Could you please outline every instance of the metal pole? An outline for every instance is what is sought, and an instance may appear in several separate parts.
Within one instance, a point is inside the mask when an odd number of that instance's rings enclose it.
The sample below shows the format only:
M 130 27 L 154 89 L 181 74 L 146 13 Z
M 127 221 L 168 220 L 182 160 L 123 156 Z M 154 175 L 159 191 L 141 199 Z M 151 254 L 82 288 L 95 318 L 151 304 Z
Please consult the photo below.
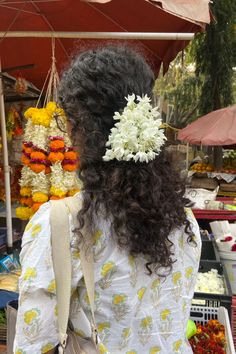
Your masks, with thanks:
M 8 151 L 6 131 L 6 124 L 4 100 L 3 83 L 1 73 L 0 76 L 0 115 L 1 129 L 2 141 L 3 155 L 4 177 L 5 185 L 6 207 L 6 215 L 7 237 L 7 243 L 8 253 L 12 252 L 13 243 L 12 226 L 11 198 L 10 177 L 10 168 L 8 158 Z M 0 61 L 0 73 L 1 71 L 1 59 Z
M 194 39 L 194 33 L 174 33 L 136 32 L 68 32 L 38 31 L 9 31 L 5 32 L 0 32 L 0 37 L 9 38 L 56 38 L 87 39 L 122 39 L 133 40 L 137 39 L 142 40 L 186 40 L 188 41 Z

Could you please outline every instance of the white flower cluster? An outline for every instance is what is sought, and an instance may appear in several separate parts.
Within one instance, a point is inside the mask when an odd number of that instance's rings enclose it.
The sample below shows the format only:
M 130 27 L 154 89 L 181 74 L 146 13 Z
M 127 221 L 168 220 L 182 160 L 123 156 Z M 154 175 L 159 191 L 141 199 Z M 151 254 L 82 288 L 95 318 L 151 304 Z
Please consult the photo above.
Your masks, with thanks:
M 147 163 L 155 158 L 160 153 L 162 145 L 163 145 L 166 139 L 163 130 L 160 129 L 162 122 L 160 118 L 160 114 L 157 107 L 153 108 L 150 103 L 151 102 L 150 98 L 146 95 L 144 97 L 136 96 L 133 94 L 126 97 L 127 104 L 122 113 L 116 112 L 113 118 L 117 121 L 111 131 L 108 142 L 106 144 L 107 148 L 102 160 L 107 161 L 115 159 L 121 161 L 128 161 L 133 160 Z
M 48 174 L 47 176 L 44 172 L 36 173 L 32 172 L 32 180 L 31 184 L 32 192 L 33 193 L 39 192 L 47 194 L 49 193 L 50 184 Z
M 225 288 L 223 279 L 221 275 L 219 275 L 217 269 L 210 269 L 212 270 L 204 273 L 199 272 L 197 276 L 197 280 L 195 288 L 195 292 L 200 292 L 216 294 L 225 294 Z
M 25 132 L 24 137 L 24 141 L 28 142 L 32 142 L 33 144 L 34 145 L 41 149 L 46 150 L 47 148 L 47 144 L 48 132 L 47 128 L 41 125 L 34 125 L 31 120 L 32 119 L 29 119 L 26 124 Z
M 67 193 L 68 189 L 65 185 L 64 175 L 64 171 L 59 161 L 51 166 L 51 174 L 50 178 L 51 186 L 61 190 L 62 192 Z
M 21 172 L 21 177 L 19 181 L 20 186 L 23 187 L 29 187 L 27 186 L 31 185 L 32 179 L 32 173 L 31 169 L 27 166 L 23 166 Z

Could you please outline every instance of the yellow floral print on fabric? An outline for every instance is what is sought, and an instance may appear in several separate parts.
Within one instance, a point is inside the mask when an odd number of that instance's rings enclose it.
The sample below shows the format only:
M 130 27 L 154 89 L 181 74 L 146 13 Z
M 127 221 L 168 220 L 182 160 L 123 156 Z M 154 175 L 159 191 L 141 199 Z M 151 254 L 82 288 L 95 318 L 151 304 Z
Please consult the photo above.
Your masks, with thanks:
M 55 279 L 51 281 L 47 288 L 48 292 L 51 293 L 55 294 L 56 290 L 56 284 Z
M 75 334 L 83 338 L 87 337 L 86 336 L 85 332 L 82 330 L 78 328 L 75 328 L 74 330 Z
M 151 299 L 152 303 L 155 308 L 159 306 L 160 298 L 160 279 L 156 278 L 158 279 L 153 280 L 152 284 L 151 285 Z
M 160 352 L 161 350 L 159 346 L 154 346 L 156 347 L 152 347 L 150 350 L 149 354 L 156 354 Z
M 126 354 L 137 354 L 137 351 L 131 350 L 132 351 L 127 351 Z
M 37 272 L 35 268 L 32 268 L 28 267 L 25 272 L 23 276 L 23 278 L 25 281 L 29 280 L 33 280 L 31 279 L 36 278 L 37 274 Z
M 31 325 L 32 322 L 36 319 L 37 319 L 40 314 L 40 311 L 37 309 L 31 309 L 33 310 L 26 311 L 24 314 L 24 321 L 27 325 Z
M 20 349 L 16 349 L 16 354 L 26 354 L 26 352 Z
M 110 261 L 108 262 L 106 262 L 103 266 L 101 272 L 102 279 L 99 282 L 99 286 L 104 290 L 110 287 L 112 283 L 112 278 L 114 275 L 116 268 L 116 266 L 114 262 Z
M 121 350 L 128 346 L 131 334 L 131 328 L 129 327 L 125 328 L 124 328 L 121 335 L 121 340 L 119 344 L 119 349 Z
M 72 258 L 77 260 L 80 259 L 80 254 L 79 250 L 75 249 L 73 249 L 72 254 Z
M 129 255 L 128 260 L 130 268 L 130 274 L 129 272 L 130 278 L 130 282 L 133 287 L 135 287 L 135 286 L 137 282 L 138 272 L 137 265 L 137 261 L 135 257 L 131 255 Z
M 138 332 L 140 342 L 144 345 L 146 345 L 149 341 L 151 337 L 152 330 L 153 324 L 153 320 L 151 316 L 146 316 L 145 318 L 141 319 L 140 325 L 140 329 Z
M 165 339 L 169 337 L 171 333 L 170 334 L 172 327 L 172 320 L 171 313 L 170 309 L 165 308 L 167 309 L 162 310 L 160 314 L 160 316 L 161 322 L 160 327 L 162 334 L 162 335 Z
M 99 347 L 100 354 L 109 354 L 108 350 L 105 346 L 105 345 L 101 343 L 100 342 Z
M 41 353 L 44 354 L 48 352 L 48 351 L 53 349 L 54 347 L 55 346 L 51 343 L 49 343 L 45 345 L 41 348 Z
M 100 239 L 102 235 L 102 231 L 101 230 L 97 230 L 94 234 L 93 236 L 93 240 L 95 244 L 97 244 L 99 239 Z
M 99 339 L 100 337 L 101 342 L 106 344 L 110 335 L 110 331 L 111 323 L 109 322 L 100 322 L 97 324 L 97 328 L 99 335 Z
M 31 237 L 34 238 L 39 234 L 42 229 L 42 226 L 39 224 L 37 224 L 33 226 L 32 229 L 31 233 Z
M 32 228 L 33 224 L 34 223 L 30 222 L 26 225 L 25 230 L 25 232 L 27 232 Z
M 116 321 L 119 321 L 123 319 L 127 314 L 129 310 L 129 307 L 126 302 L 127 302 L 127 295 L 123 294 L 115 294 L 114 296 L 113 294 L 112 306 L 112 310 Z
M 175 341 L 173 345 L 173 349 L 175 353 L 181 353 L 180 349 L 181 351 L 182 341 L 180 338 L 179 340 Z
M 180 298 L 180 296 L 182 292 L 182 273 L 179 271 L 175 272 L 174 272 L 172 276 L 172 280 L 174 285 L 173 292 L 173 294 L 175 298 L 176 302 L 178 302 Z
M 141 287 L 137 292 L 137 294 L 139 302 L 136 308 L 135 315 L 136 316 L 137 316 L 139 312 L 142 305 L 142 300 L 144 295 L 146 291 L 146 287 Z

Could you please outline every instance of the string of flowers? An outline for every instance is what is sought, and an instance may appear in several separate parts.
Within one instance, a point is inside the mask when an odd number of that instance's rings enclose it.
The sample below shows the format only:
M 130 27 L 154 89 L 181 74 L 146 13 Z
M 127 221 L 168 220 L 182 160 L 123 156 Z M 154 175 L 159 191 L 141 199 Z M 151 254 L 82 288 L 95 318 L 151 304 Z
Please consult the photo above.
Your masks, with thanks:
M 69 138 L 66 132 L 66 119 L 63 110 L 58 107 L 55 102 L 49 102 L 45 108 L 29 108 L 24 115 L 27 120 L 22 149 L 22 156 L 21 160 L 23 165 L 21 177 L 19 182 L 21 187 L 20 192 L 21 197 L 20 201 L 21 205 L 16 211 L 16 215 L 21 219 L 26 220 L 30 219 L 34 213 L 38 210 L 41 205 L 51 199 L 57 199 L 72 195 L 78 192 L 80 188 L 80 184 L 76 174 L 78 156 L 73 149 Z M 67 161 L 69 152 L 73 153 L 73 161 Z M 69 171 L 64 167 L 68 165 L 74 165 Z M 58 126 L 58 119 L 60 119 L 61 125 L 61 130 Z

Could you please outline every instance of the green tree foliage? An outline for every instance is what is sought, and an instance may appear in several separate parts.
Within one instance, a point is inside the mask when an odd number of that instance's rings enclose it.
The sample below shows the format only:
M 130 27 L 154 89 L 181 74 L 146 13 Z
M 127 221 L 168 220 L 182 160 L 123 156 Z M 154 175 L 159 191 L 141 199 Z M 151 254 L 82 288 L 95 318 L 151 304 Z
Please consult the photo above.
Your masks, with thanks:
M 206 32 L 197 35 L 192 47 L 194 56 L 196 61 L 196 74 L 202 82 L 201 92 L 199 106 L 199 114 L 205 114 L 209 112 L 229 105 L 233 103 L 233 67 L 236 61 L 234 55 L 236 51 L 235 47 L 236 43 L 235 34 L 236 5 L 236 1 L 228 0 L 215 0 L 211 6 L 213 17 L 212 23 L 206 27 Z

